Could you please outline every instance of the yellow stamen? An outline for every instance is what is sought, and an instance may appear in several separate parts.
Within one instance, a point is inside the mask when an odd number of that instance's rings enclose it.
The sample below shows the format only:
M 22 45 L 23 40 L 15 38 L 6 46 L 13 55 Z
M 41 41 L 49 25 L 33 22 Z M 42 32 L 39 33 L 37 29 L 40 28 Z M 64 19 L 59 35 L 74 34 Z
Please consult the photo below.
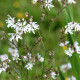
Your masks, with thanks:
M 67 46 L 65 46 L 61 47 L 65 50 L 67 50 Z

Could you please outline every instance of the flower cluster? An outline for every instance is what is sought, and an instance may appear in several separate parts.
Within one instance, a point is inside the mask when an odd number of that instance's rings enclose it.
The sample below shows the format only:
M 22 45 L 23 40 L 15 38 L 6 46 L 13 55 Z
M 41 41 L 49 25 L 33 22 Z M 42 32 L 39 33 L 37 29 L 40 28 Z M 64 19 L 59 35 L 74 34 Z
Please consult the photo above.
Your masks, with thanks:
M 1 59 L 0 64 L 0 74 L 4 71 L 6 71 L 9 66 L 8 63 L 11 61 L 8 59 L 8 55 L 4 54 L 2 55 L 0 55 L 0 61 Z
M 29 53 L 25 56 L 23 56 L 23 61 L 28 64 L 25 65 L 25 69 L 26 67 L 29 71 L 31 69 L 32 71 L 32 68 L 35 63 L 35 61 L 40 61 L 41 62 L 45 61 L 44 60 L 43 56 L 42 58 L 41 55 L 40 56 L 38 52 L 37 56 L 37 60 L 35 58 L 35 56 L 33 56 L 28 52 Z
M 52 1 L 54 0 L 44 0 L 46 1 L 40 0 L 33 0 L 32 3 L 35 4 L 37 2 L 42 2 L 44 4 L 42 6 L 46 8 L 47 6 L 49 10 L 53 7 L 54 7 L 54 5 L 52 5 Z
M 47 75 L 43 75 L 45 76 L 42 78 L 46 79 L 44 78 L 48 79 L 52 79 L 50 78 L 55 79 L 56 79 L 56 75 L 58 75 L 53 71 L 52 71 Z
M 71 3 L 75 4 L 77 2 L 73 0 L 67 0 L 68 3 L 73 4 Z M 57 1 L 61 1 L 63 0 L 59 0 Z
M 25 33 L 25 35 L 27 31 L 28 32 L 30 33 L 32 31 L 34 35 L 35 33 L 36 32 L 34 31 L 39 30 L 39 24 L 38 26 L 37 22 L 32 22 L 32 17 L 29 22 L 28 24 L 27 21 L 23 19 L 18 19 L 18 21 L 15 21 L 15 18 L 12 18 L 9 14 L 8 16 L 8 20 L 6 20 L 7 25 L 8 23 L 7 27 L 10 28 L 8 27 L 14 28 L 15 32 L 16 33 L 9 33 L 10 36 L 11 34 L 11 38 L 8 40 L 13 41 L 17 41 L 18 43 L 18 39 L 22 39 L 22 34 Z
M 66 54 L 67 54 L 70 58 L 75 51 L 77 53 L 80 54 L 80 47 L 78 42 L 76 40 L 74 43 L 72 48 L 71 44 L 69 44 L 69 41 L 65 41 L 65 43 L 61 42 L 63 43 L 60 43 L 60 46 L 64 47 L 62 48 L 66 50 L 64 50 Z M 66 47 L 66 48 L 65 49 L 65 47 Z
M 65 34 L 69 34 L 67 33 L 74 34 L 72 33 L 76 32 L 80 31 L 80 23 L 73 22 L 69 22 L 65 27 L 66 31 L 65 29 Z
M 44 58 L 42 57 L 40 57 L 42 56 L 38 54 L 40 53 L 37 53 L 38 61 L 43 62 L 44 62 Z

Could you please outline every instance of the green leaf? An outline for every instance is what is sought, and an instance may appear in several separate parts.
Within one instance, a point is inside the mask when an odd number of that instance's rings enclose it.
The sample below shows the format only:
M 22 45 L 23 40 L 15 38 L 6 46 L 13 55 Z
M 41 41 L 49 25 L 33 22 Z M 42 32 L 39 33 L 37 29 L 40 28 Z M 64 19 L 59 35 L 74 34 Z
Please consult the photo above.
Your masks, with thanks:
M 65 80 L 65 79 L 61 71 L 59 71 L 59 75 L 61 80 Z
M 72 58 L 71 56 L 70 60 L 72 67 L 73 72 L 77 80 L 80 80 L 80 62 L 79 55 L 77 53 L 73 53 Z
M 67 34 L 68 38 L 69 42 L 70 41 L 71 46 L 73 46 L 73 41 L 71 36 L 68 32 L 68 36 Z

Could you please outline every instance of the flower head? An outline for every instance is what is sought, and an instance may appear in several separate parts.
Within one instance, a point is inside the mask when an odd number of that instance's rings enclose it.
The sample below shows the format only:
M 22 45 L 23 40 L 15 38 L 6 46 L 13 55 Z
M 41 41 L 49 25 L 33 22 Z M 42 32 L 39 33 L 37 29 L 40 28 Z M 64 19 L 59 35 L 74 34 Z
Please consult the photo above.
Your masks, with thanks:
M 53 79 L 57 79 L 55 78 L 56 74 L 55 72 L 51 72 L 51 76 Z
M 25 69 L 26 67 L 29 71 L 31 69 L 32 71 L 33 63 L 29 63 L 31 62 L 27 63 L 27 65 L 25 65 Z
M 53 5 L 52 4 L 52 0 L 45 0 L 45 7 L 48 7 L 49 11 L 50 9 L 51 8 L 55 6 Z

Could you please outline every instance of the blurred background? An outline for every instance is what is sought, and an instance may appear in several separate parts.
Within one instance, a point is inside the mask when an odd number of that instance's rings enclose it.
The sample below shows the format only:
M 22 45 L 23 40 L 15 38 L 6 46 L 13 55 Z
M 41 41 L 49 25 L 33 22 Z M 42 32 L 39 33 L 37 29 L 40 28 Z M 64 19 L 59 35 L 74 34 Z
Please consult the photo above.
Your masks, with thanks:
M 48 9 L 45 10 L 49 13 L 44 15 L 44 20 L 45 21 L 41 22 L 42 9 L 41 9 L 39 4 L 38 3 L 34 4 L 32 4 L 32 0 L 0 0 L 0 31 L 1 31 L 5 31 L 6 33 L 6 34 L 14 31 L 12 30 L 14 29 L 11 29 L 7 28 L 7 24 L 5 23 L 5 19 L 6 21 L 8 17 L 7 16 L 8 14 L 17 19 L 25 18 L 27 21 L 27 17 L 26 19 L 25 14 L 27 12 L 29 12 L 30 16 L 33 16 L 33 21 L 38 22 L 38 23 L 40 26 L 40 30 L 39 30 L 44 43 L 45 48 L 47 52 L 45 53 L 43 48 L 41 44 L 39 47 L 39 45 L 35 46 L 38 48 L 34 48 L 33 52 L 35 55 L 38 51 L 43 57 L 46 53 L 46 57 L 48 60 L 48 56 L 50 50 L 55 51 L 55 56 L 54 54 L 55 62 L 55 66 L 58 67 L 65 63 L 68 63 L 68 59 L 62 48 L 59 45 L 59 44 L 61 41 L 65 41 L 65 38 L 62 36 L 66 36 L 60 32 L 65 26 L 67 24 L 66 21 L 64 13 L 59 14 L 58 17 L 57 14 L 58 12 L 61 8 L 59 2 L 57 0 L 53 0 L 53 5 L 56 6 L 49 11 Z M 78 0 L 76 0 L 76 4 L 73 4 L 72 6 L 73 14 L 73 18 L 75 22 L 80 22 L 80 1 Z M 31 48 L 34 42 L 35 38 L 38 38 L 39 36 L 38 32 L 36 30 L 36 34 L 31 34 L 33 33 L 29 34 L 27 33 L 24 38 L 24 42 L 27 42 L 30 48 Z M 5 40 L 1 41 L 0 39 L 0 54 L 9 54 L 8 51 L 9 46 L 8 41 Z M 0 75 L 0 80 L 15 80 L 14 77 L 12 79 L 8 78 L 11 76 L 4 72 L 1 74 Z M 24 55 L 28 52 L 25 53 L 21 47 L 22 46 L 19 46 L 20 50 L 19 53 Z M 65 74 L 63 74 L 67 77 L 71 75 L 73 74 L 71 70 Z M 53 23 L 51 20 L 53 19 L 54 21 L 54 19 L 57 15 L 57 18 L 56 19 Z M 22 44 L 20 40 L 18 45 Z M 80 42 L 80 38 L 76 39 Z M 35 80 L 34 77 L 34 72 L 33 75 L 33 80 Z M 2 36 L 1 32 L 0 33 L 0 37 Z M 69 73 L 70 75 L 66 75 Z M 45 11 L 44 12 L 45 14 Z M 9 76 L 6 76 L 7 75 Z

